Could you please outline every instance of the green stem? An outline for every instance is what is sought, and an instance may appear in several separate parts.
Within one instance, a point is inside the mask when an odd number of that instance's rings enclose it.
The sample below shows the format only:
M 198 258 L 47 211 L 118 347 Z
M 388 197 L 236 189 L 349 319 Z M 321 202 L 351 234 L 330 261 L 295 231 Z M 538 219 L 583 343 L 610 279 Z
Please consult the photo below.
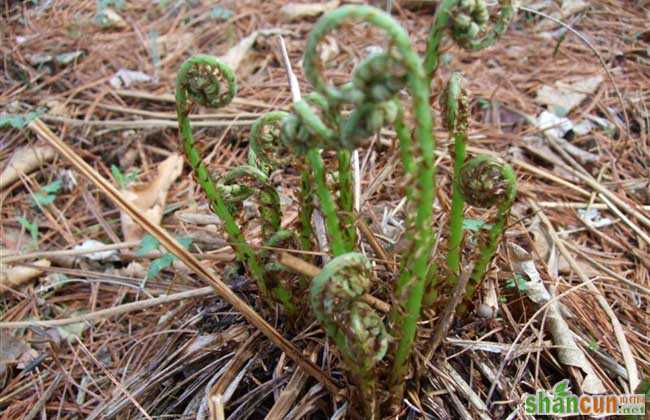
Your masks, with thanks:
M 270 279 L 270 284 L 271 291 L 274 297 L 283 307 L 288 317 L 290 322 L 296 321 L 298 314 L 298 307 L 302 305 L 297 301 L 290 283 L 287 285 L 283 282 L 283 278 L 289 275 L 285 266 L 276 261 L 277 253 L 268 250 L 264 250 L 261 255 L 264 260 L 264 267 L 267 275 Z M 284 248 L 295 249 L 296 245 L 296 234 L 292 231 L 280 228 L 264 242 L 264 245 L 270 247 L 280 247 Z M 306 279 L 301 276 L 299 280 L 301 284 L 301 291 L 305 290 Z
M 440 60 L 440 47 L 447 28 L 449 24 L 450 14 L 450 10 L 454 8 L 461 0 L 443 0 L 438 5 L 428 40 L 425 55 L 424 65 L 427 76 L 430 82 L 438 68 Z
M 464 206 L 465 202 L 457 180 L 460 179 L 462 167 L 465 161 L 467 134 L 469 119 L 468 99 L 461 86 L 461 74 L 453 73 L 450 79 L 446 90 L 443 95 L 446 124 L 450 135 L 454 140 L 454 165 L 452 183 L 452 199 L 449 229 L 448 256 L 447 255 L 448 283 L 452 286 L 456 284 L 460 271 L 460 259 L 463 234 Z
M 336 257 L 349 251 L 342 233 L 335 203 L 327 186 L 325 174 L 324 163 L 321 156 L 321 151 L 317 149 L 311 149 L 307 154 L 307 158 L 310 165 L 312 167 L 316 193 L 320 203 L 329 237 L 331 251 Z
M 299 199 L 300 203 L 300 213 L 299 215 L 301 224 L 300 235 L 299 234 L 301 245 L 303 250 L 312 250 L 313 246 L 312 237 L 313 239 L 313 231 L 311 221 L 314 210 L 312 181 L 309 169 L 305 168 L 301 170 L 301 187 Z
M 353 186 L 351 162 L 351 152 L 346 149 L 341 149 L 337 151 L 338 163 L 339 192 L 338 203 L 343 228 L 344 238 L 348 250 L 352 250 L 356 245 L 356 230 L 354 220 L 354 213 Z

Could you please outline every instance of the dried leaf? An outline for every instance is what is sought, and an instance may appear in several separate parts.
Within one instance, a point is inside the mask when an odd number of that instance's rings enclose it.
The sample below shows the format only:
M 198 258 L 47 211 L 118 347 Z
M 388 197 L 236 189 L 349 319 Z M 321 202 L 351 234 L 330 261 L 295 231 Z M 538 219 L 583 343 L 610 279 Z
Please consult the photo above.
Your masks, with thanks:
M 115 261 L 119 260 L 118 254 L 117 250 L 106 250 L 104 251 L 98 251 L 90 253 L 84 253 L 82 256 L 91 260 L 98 261 Z M 75 251 L 81 251 L 85 252 L 89 250 L 100 249 L 107 245 L 99 241 L 91 239 L 87 239 L 81 244 L 77 245 L 72 249 Z
M 558 115 L 563 116 L 568 114 L 571 110 L 577 106 L 589 95 L 593 94 L 597 89 L 603 80 L 603 75 L 599 75 L 591 77 L 575 80 L 570 82 L 560 81 L 556 81 L 554 86 L 544 85 L 537 91 L 537 102 L 544 104 L 549 106 L 549 110 Z
M 333 10 L 339 6 L 340 2 L 339 0 L 334 0 L 324 3 L 308 3 L 304 4 L 290 3 L 284 5 L 280 10 L 282 17 L 285 21 L 293 21 L 311 17 L 315 17 L 329 11 Z
M 536 250 L 540 257 L 546 261 L 552 274 L 556 275 L 559 273 L 568 273 L 573 271 L 568 263 L 564 258 L 559 256 L 555 246 L 545 231 L 541 226 L 540 220 L 536 217 L 529 227 L 529 233 L 533 238 Z M 591 276 L 600 274 L 592 265 L 577 257 L 575 260 L 587 276 Z
M 550 300 L 550 295 L 545 286 L 537 270 L 532 256 L 523 248 L 513 243 L 508 243 L 508 247 L 513 256 L 513 267 L 515 271 L 526 274 L 529 280 L 525 282 L 525 286 L 522 290 L 534 303 L 541 304 L 549 300 Z
M 582 163 L 585 164 L 599 161 L 599 156 L 584 150 L 572 144 L 563 138 L 567 132 L 574 129 L 574 125 L 572 121 L 567 118 L 562 118 L 549 111 L 543 111 L 534 123 L 536 127 L 543 131 L 545 135 L 551 138 L 560 146 Z
M 0 295 L 7 289 L 10 288 L 12 289 L 20 286 L 31 280 L 36 278 L 44 272 L 38 268 L 22 266 L 6 267 L 0 263 Z M 34 266 L 49 268 L 51 264 L 49 260 L 42 259 L 33 263 Z
M 7 331 L 0 331 L 0 376 L 6 372 L 7 365 L 12 364 L 16 364 L 17 369 L 22 369 L 38 356 L 38 352 L 30 347 L 25 341 L 12 335 Z
M 97 16 L 97 21 L 102 27 L 109 28 L 122 29 L 127 28 L 127 24 L 125 20 L 116 12 L 111 8 L 104 8 Z
M 321 43 L 319 55 L 322 63 L 327 63 L 331 59 L 337 56 L 340 52 L 340 48 L 335 38 L 331 36 L 326 36 L 324 41 Z
M 20 178 L 20 175 L 26 175 L 38 168 L 44 163 L 53 159 L 56 153 L 50 146 L 27 146 L 21 148 L 16 151 L 7 164 L 4 170 L 0 176 L 0 188 L 1 190 Z
M 142 212 L 142 213 L 148 220 L 157 225 L 161 222 L 168 192 L 171 186 L 182 172 L 183 160 L 181 156 L 177 154 L 173 154 L 164 161 L 159 164 L 157 177 L 149 183 L 145 185 L 135 186 L 127 190 L 122 190 L 124 197 Z M 142 230 L 126 213 L 121 212 L 121 223 L 125 241 L 131 241 L 140 240 L 142 235 Z
M 153 80 L 152 77 L 142 72 L 124 69 L 120 69 L 109 81 L 110 85 L 116 89 L 123 88 L 127 88 L 136 83 L 143 82 L 149 82 Z
M 174 213 L 174 217 L 180 221 L 184 223 L 201 226 L 202 225 L 221 225 L 221 221 L 218 216 L 217 216 L 212 213 L 198 212 L 199 209 L 192 210 L 178 211 Z
M 243 71 L 238 71 L 239 68 L 245 66 L 248 72 L 257 66 L 256 62 L 263 58 L 264 56 L 260 54 L 255 54 L 253 47 L 259 36 L 269 36 L 288 33 L 287 31 L 280 29 L 270 29 L 266 30 L 255 31 L 241 40 L 238 44 L 233 47 L 224 55 L 218 58 L 223 62 L 230 67 L 233 71 L 237 73 L 239 77 L 244 77 L 245 75 Z
M 238 44 L 233 47 L 224 55 L 220 59 L 223 63 L 227 65 L 235 72 L 246 57 L 250 54 L 260 31 L 256 31 L 241 40 Z
M 565 117 L 560 117 L 553 113 L 545 110 L 537 117 L 537 127 L 541 130 L 545 131 L 554 135 L 557 137 L 563 137 L 566 133 L 574 128 L 573 122 L 569 119 Z

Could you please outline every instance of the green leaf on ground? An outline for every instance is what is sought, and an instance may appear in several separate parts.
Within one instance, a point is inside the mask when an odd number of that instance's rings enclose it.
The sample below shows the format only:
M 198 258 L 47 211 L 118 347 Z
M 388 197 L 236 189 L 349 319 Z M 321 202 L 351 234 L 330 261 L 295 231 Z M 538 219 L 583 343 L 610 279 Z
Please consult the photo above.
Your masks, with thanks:
M 44 113 L 44 109 L 37 109 L 37 110 L 29 112 L 25 114 L 10 114 L 0 115 L 0 128 L 4 128 L 9 127 L 17 129 L 21 129 L 25 127 L 32 121 Z
M 164 269 L 170 266 L 173 262 L 173 261 L 177 259 L 176 256 L 170 253 L 165 253 L 160 257 L 152 261 L 148 268 L 147 273 L 147 280 L 151 279 L 155 277 Z
M 19 217 L 18 220 L 22 227 L 23 226 L 29 232 L 34 242 L 38 242 L 38 225 L 35 219 L 31 224 L 25 217 Z
M 506 288 L 513 289 L 517 288 L 516 289 L 521 292 L 522 292 L 526 291 L 527 287 L 526 279 L 525 279 L 523 275 L 522 275 L 518 273 L 514 277 L 507 281 L 506 286 Z
M 158 249 L 160 244 L 158 240 L 150 234 L 145 234 L 140 243 L 140 247 L 136 250 L 135 255 L 139 257 L 143 256 L 149 253 Z
M 482 229 L 489 229 L 493 226 L 492 225 L 480 219 L 464 219 L 463 222 L 463 229 L 465 230 L 474 231 L 478 231 Z

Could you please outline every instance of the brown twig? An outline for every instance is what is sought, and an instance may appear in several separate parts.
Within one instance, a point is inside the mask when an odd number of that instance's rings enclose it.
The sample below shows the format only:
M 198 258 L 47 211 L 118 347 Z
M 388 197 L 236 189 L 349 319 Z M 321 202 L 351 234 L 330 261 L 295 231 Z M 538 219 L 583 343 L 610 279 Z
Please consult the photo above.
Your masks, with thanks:
M 435 352 L 446 336 L 447 334 L 457 308 L 465 294 L 465 290 L 473 269 L 473 265 L 462 270 L 458 280 L 453 290 L 452 294 L 445 308 L 441 314 L 430 342 L 430 347 L 425 357 L 425 360 L 431 360 Z

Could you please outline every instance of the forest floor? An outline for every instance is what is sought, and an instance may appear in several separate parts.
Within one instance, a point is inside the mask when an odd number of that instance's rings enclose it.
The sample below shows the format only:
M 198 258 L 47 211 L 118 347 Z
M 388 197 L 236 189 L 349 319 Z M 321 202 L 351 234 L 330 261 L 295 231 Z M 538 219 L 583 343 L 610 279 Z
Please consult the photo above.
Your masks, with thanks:
M 182 155 L 173 96 L 176 74 L 182 61 L 197 53 L 226 57 L 237 70 L 237 99 L 217 112 L 202 108 L 195 135 L 210 171 L 217 174 L 246 161 L 248 133 L 253 120 L 269 110 L 290 109 L 292 100 L 278 40 L 282 36 L 303 93 L 311 91 L 300 64 L 307 36 L 319 14 L 340 2 L 311 2 L 313 15 L 289 16 L 298 9 L 282 1 L 125 1 L 1 0 L 0 5 L 0 233 L 0 410 L 2 418 L 219 418 L 222 408 L 228 418 L 345 418 L 345 399 L 334 398 L 323 384 L 309 376 L 187 266 L 171 256 L 82 172 L 25 124 L 36 116 L 98 173 L 123 192 L 149 218 L 189 246 L 188 250 L 342 387 L 346 386 L 343 367 L 319 326 L 307 313 L 297 329 L 260 302 L 254 282 L 235 268 L 234 255 Z M 437 127 L 441 116 L 437 98 L 452 71 L 461 71 L 471 96 L 470 153 L 495 153 L 514 166 L 519 191 L 506 234 L 470 314 L 456 318 L 433 357 L 426 356 L 437 313 L 424 311 L 402 412 L 405 418 L 523 418 L 522 397 L 569 378 L 572 392 L 630 393 L 630 386 L 650 376 L 650 5 L 647 1 L 532 1 L 524 1 L 513 23 L 494 47 L 473 53 L 448 44 L 433 85 L 431 102 Z M 363 216 L 391 261 L 378 260 L 372 296 L 388 302 L 399 254 L 404 192 L 394 133 L 388 130 L 359 150 Z M 380 33 L 362 25 L 350 25 L 328 37 L 321 51 L 332 80 L 346 81 L 355 63 L 385 42 Z M 392 1 L 391 14 L 406 28 L 418 53 L 424 51 L 436 1 Z M 444 230 L 450 199 L 450 139 L 444 129 L 436 128 L 438 185 L 434 210 L 435 230 Z M 299 177 L 290 169 L 276 180 L 286 211 L 284 223 L 296 224 Z M 472 207 L 466 211 L 467 241 L 474 240 L 493 213 Z M 245 233 L 253 237 L 260 231 L 255 206 L 246 209 Z M 373 256 L 373 248 L 363 240 L 359 248 Z M 568 28 L 533 11 L 562 20 Z

